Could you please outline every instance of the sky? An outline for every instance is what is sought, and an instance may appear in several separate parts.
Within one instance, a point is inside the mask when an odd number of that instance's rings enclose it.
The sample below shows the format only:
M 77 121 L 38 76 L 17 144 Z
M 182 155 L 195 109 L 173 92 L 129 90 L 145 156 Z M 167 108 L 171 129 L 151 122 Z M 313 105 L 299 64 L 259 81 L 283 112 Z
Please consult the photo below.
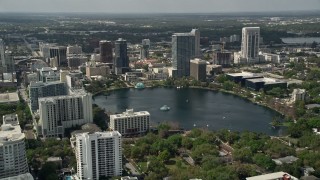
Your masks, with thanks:
M 278 12 L 285 11 L 304 11 L 315 10 L 320 11 L 320 0 L 0 0 L 0 12 L 86 12 L 109 13 L 208 13 L 231 12 L 267 12 L 274 11 Z

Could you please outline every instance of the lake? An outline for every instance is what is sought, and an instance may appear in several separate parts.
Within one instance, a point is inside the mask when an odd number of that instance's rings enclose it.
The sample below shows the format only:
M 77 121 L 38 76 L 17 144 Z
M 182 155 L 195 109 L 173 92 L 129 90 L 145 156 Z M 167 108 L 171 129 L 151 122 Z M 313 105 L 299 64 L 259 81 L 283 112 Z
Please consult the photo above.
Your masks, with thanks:
M 125 89 L 113 91 L 109 96 L 100 95 L 95 97 L 93 102 L 108 112 L 117 113 L 123 113 L 127 108 L 132 108 L 136 111 L 149 111 L 151 115 L 151 124 L 157 124 L 163 122 L 173 122 L 177 124 L 181 127 L 187 130 L 191 129 L 195 127 L 200 128 L 208 128 L 212 130 L 226 129 L 234 131 L 243 131 L 247 130 L 251 131 L 264 133 L 270 135 L 282 135 L 284 131 L 282 128 L 273 128 L 270 124 L 273 118 L 281 116 L 276 111 L 260 106 L 240 97 L 230 94 L 202 89 L 197 89 L 187 88 L 183 89 L 167 88 L 156 88 L 152 89 L 145 89 L 141 90 L 133 89 Z M 171 109 L 168 111 L 161 111 L 160 109 L 163 105 L 168 105 Z

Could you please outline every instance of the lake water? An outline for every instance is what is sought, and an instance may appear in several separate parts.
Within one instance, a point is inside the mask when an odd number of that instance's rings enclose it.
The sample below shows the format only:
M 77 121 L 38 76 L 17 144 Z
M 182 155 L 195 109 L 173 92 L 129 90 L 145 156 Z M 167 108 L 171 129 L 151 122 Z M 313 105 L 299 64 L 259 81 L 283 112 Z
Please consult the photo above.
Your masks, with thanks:
M 257 132 L 265 133 L 269 135 L 283 135 L 283 128 L 278 128 L 274 129 L 270 124 L 273 118 L 280 116 L 277 112 L 261 106 L 253 104 L 249 101 L 234 95 L 202 89 L 190 89 L 160 88 L 156 88 L 154 89 L 146 89 L 142 90 L 132 89 L 123 89 L 112 92 L 109 96 L 99 95 L 94 98 L 94 103 L 109 112 L 110 111 L 114 113 L 123 113 L 127 108 L 132 108 L 136 111 L 149 111 L 151 115 L 151 122 L 155 124 L 168 121 L 179 124 L 179 126 L 188 130 L 195 127 L 202 128 L 208 128 L 212 130 L 226 129 L 234 131 L 243 131 L 247 130 Z M 170 107 L 170 111 L 160 111 L 160 109 L 163 105 L 167 105 Z
M 298 44 L 296 43 L 301 44 L 305 43 L 310 44 L 314 42 L 314 41 L 318 43 L 320 43 L 320 37 L 310 37 L 302 38 L 304 37 L 299 37 L 297 38 L 281 38 L 284 43 L 289 44 Z

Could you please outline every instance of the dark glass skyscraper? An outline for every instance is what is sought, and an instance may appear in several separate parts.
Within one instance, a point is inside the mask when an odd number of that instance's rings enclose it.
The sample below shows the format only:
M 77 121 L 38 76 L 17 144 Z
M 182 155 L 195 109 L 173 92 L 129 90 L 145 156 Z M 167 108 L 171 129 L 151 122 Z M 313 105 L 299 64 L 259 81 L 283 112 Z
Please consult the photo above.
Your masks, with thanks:
M 119 38 L 115 43 L 115 55 L 114 70 L 115 74 L 120 75 L 118 74 L 123 74 L 129 71 L 129 58 L 127 54 L 127 43 L 125 39 Z
M 100 61 L 104 63 L 107 63 L 112 64 L 113 62 L 113 56 L 112 47 L 113 49 L 112 42 L 110 41 L 103 40 L 99 42 L 100 52 Z
M 173 69 L 172 76 L 174 77 L 178 77 L 189 76 L 190 74 L 190 61 L 195 55 L 195 37 L 193 34 L 189 33 L 175 33 L 172 37 L 172 57 L 173 61 L 172 63 Z

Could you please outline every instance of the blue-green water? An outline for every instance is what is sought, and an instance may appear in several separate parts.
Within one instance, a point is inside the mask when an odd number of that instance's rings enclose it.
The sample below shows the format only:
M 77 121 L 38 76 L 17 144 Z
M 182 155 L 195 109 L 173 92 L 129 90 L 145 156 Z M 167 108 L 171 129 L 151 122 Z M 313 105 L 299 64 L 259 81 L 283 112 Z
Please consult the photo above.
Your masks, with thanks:
M 269 135 L 280 135 L 283 133 L 283 129 L 279 128 L 274 129 L 270 124 L 273 118 L 279 116 L 277 112 L 261 106 L 253 104 L 249 101 L 234 95 L 202 89 L 180 89 L 180 90 L 173 88 L 157 88 L 153 89 L 146 89 L 142 90 L 132 89 L 125 89 L 114 91 L 108 96 L 101 95 L 94 98 L 94 103 L 107 111 L 120 113 L 131 107 L 136 111 L 149 111 L 151 115 L 151 121 L 154 125 L 160 122 L 170 121 L 179 124 L 180 127 L 187 129 L 191 129 L 195 127 L 202 128 L 208 128 L 212 130 L 226 129 L 234 131 L 243 131 L 247 130 L 257 132 L 265 133 Z M 160 111 L 160 109 L 163 105 L 167 105 L 170 107 L 170 111 Z

